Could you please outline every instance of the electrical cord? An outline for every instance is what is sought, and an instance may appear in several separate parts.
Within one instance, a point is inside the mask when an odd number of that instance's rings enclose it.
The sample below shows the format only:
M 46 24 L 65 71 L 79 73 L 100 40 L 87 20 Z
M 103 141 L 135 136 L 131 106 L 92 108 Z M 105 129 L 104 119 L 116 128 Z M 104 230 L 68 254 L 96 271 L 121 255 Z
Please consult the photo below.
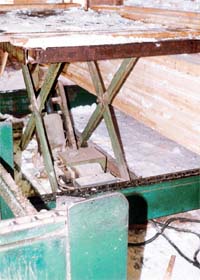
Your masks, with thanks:
M 193 259 L 191 259 L 185 255 L 171 239 L 163 232 L 162 235 L 169 243 L 179 254 L 182 257 L 190 263 L 194 265 L 195 266 L 200 269 L 200 264 L 197 258 L 200 248 L 200 247 L 196 250 L 193 256 Z M 157 221 L 156 223 L 153 219 L 152 222 L 154 226 L 156 229 L 157 230 L 161 230 L 158 227 Z M 176 229 L 172 227 L 168 227 L 169 229 L 173 229 L 176 230 Z M 200 235 L 195 233 L 196 236 L 198 236 L 200 240 L 200 236 Z M 190 233 L 194 234 L 194 232 L 189 231 L 191 232 Z M 180 230 L 179 231 L 180 233 Z
M 173 226 L 168 225 L 168 229 L 173 229 L 178 232 L 190 233 L 195 235 L 200 238 L 200 233 L 198 233 L 194 231 L 188 229 L 182 228 L 180 228 Z M 164 223 L 153 220 L 151 220 L 151 222 L 153 221 L 155 223 L 161 226 L 164 226 Z M 191 223 L 191 220 L 190 221 Z
M 200 220 L 196 219 L 192 219 L 181 217 L 175 217 L 169 219 L 164 223 L 156 222 L 158 221 L 152 220 L 150 221 L 154 226 L 157 231 L 157 232 L 154 236 L 147 240 L 143 242 L 139 242 L 135 243 L 130 242 L 129 241 L 128 246 L 132 246 L 136 247 L 143 246 L 149 244 L 155 240 L 161 235 L 166 239 L 169 243 L 179 254 L 181 256 L 190 263 L 194 265 L 196 267 L 200 269 L 200 263 L 198 260 L 198 256 L 200 252 L 200 245 L 199 247 L 195 252 L 193 256 L 193 259 L 191 259 L 184 254 L 178 247 L 177 245 L 173 243 L 171 239 L 164 233 L 165 229 L 172 229 L 177 231 L 180 232 L 190 233 L 196 235 L 199 239 L 200 241 L 200 234 L 196 232 L 186 229 L 182 229 L 169 225 L 173 222 L 178 221 L 182 223 L 189 222 L 196 223 L 200 223 Z
M 198 233 L 194 231 L 188 229 L 180 228 L 172 226 L 168 226 L 168 229 L 172 229 L 178 232 L 181 232 L 188 233 L 192 234 L 196 236 L 200 239 L 200 233 Z M 197 258 L 198 258 L 198 254 L 200 253 L 200 245 L 199 248 L 194 252 L 193 259 L 194 261 L 197 265 L 199 268 L 199 262 Z M 160 222 L 153 220 L 152 220 L 154 224 L 156 224 L 160 226 L 163 226 L 164 224 Z M 190 222 L 193 221 L 191 222 L 195 222 L 199 223 L 199 221 L 197 220 L 190 220 Z M 194 265 L 196 266 L 195 263 Z
M 160 231 L 161 232 L 158 232 L 151 238 L 147 240 L 142 242 L 132 243 L 128 243 L 129 246 L 144 246 L 150 243 L 159 237 L 172 222 L 177 221 L 178 218 L 171 218 L 167 220 L 163 225 Z M 184 217 L 183 219 L 185 219 Z M 152 221 L 151 219 L 150 221 Z

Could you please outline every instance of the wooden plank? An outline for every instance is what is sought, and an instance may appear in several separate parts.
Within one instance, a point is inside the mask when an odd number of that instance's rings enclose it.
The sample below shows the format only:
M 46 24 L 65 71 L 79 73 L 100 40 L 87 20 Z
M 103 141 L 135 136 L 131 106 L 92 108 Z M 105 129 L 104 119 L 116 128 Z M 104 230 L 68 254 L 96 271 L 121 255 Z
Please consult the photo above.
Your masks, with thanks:
M 100 11 L 115 11 L 121 13 L 119 12 L 126 11 L 135 12 L 143 14 L 160 14 L 164 16 L 168 15 L 169 16 L 171 15 L 181 17 L 189 17 L 194 18 L 198 16 L 199 16 L 200 12 L 184 11 L 174 10 L 148 7 L 144 7 L 125 5 L 121 7 L 111 7 L 103 5 L 94 5 L 93 4 L 92 9 Z
M 198 12 L 184 11 L 174 10 L 166 9 L 156 8 L 146 7 L 132 6 L 127 6 L 121 8 L 124 9 L 132 11 L 136 11 L 142 13 L 147 13 L 147 14 L 151 13 L 155 13 L 163 15 L 172 15 L 182 17 L 191 17 L 195 18 L 195 17 L 200 15 L 200 13 Z
M 9 53 L 5 52 L 1 55 L 3 56 L 0 56 L 0 77 L 2 75 L 6 66 L 6 65 L 8 58 L 8 54 Z
M 143 13 L 155 13 L 163 15 L 171 15 L 183 17 L 195 17 L 200 14 L 199 13 L 199 12 L 186 11 L 174 10 L 166 9 L 162 8 L 147 7 L 131 6 L 127 5 L 127 6 L 121 8 L 123 9 L 125 8 L 126 10 L 135 11 Z
M 27 9 L 27 8 L 31 10 L 34 9 L 42 9 L 46 10 L 61 9 L 67 9 L 73 7 L 80 7 L 80 5 L 76 3 L 41 3 L 41 0 L 40 3 L 31 3 L 27 5 L 25 4 L 27 3 L 9 4 L 0 4 L 0 11 L 5 11 L 16 10 Z
M 47 0 L 14 0 L 14 4 L 23 4 L 27 5 L 34 4 L 39 4 L 44 3 L 48 4 L 49 1 Z M 61 0 L 57 1 L 59 0 L 55 0 L 50 2 L 54 3 L 52 2 L 57 3 L 63 3 L 63 1 Z
M 199 110 L 197 105 L 200 100 L 199 91 L 200 83 L 198 75 L 200 68 L 200 55 L 192 56 L 179 56 L 155 57 L 140 59 L 134 70 L 122 89 L 114 100 L 113 105 L 124 112 L 132 116 L 136 119 L 156 130 L 165 136 L 188 148 L 192 151 L 200 154 L 199 139 L 199 129 L 200 117 Z M 95 89 L 89 76 L 86 64 L 77 63 L 70 65 L 68 71 L 64 75 L 77 84 L 83 87 L 90 92 L 95 93 Z M 100 69 L 106 86 L 107 86 L 112 78 L 114 71 L 119 65 L 120 61 L 116 60 L 102 61 L 98 63 Z M 196 64 L 193 70 L 192 66 L 195 60 Z
M 99 11 L 113 11 L 117 12 L 123 17 L 125 17 L 129 19 L 140 21 L 147 23 L 151 23 L 155 24 L 156 23 L 170 27 L 179 28 L 177 27 L 186 28 L 192 28 L 199 29 L 200 13 L 195 12 L 181 11 L 172 10 L 155 8 L 140 7 L 134 6 L 111 7 L 110 7 L 99 5 L 93 5 L 92 9 Z
M 126 10 L 119 13 L 123 17 L 133 20 L 141 21 L 147 23 L 151 23 L 156 24 L 156 23 L 160 24 L 164 26 L 178 28 L 189 28 L 198 29 L 200 28 L 199 24 L 200 18 L 200 14 L 197 14 L 195 18 L 188 17 L 181 17 L 181 15 L 180 16 L 159 14 L 152 14 L 144 13 L 142 14 L 137 12 L 129 11 Z
M 100 5 L 98 4 L 105 5 L 123 5 L 123 0 L 91 0 L 89 4 L 90 5 Z M 49 1 L 47 0 L 16 0 L 11 1 L 15 4 L 28 4 L 26 5 L 35 4 L 49 4 Z M 58 3 L 60 4 L 66 2 L 72 3 L 82 2 L 80 1 L 76 0 L 72 1 L 69 0 L 69 1 L 60 0 L 58 1 L 55 0 L 50 2 L 54 3 L 53 2 L 57 4 Z M 81 1 L 83 2 L 85 1 Z
M 97 5 L 107 5 L 111 6 L 110 5 L 112 6 L 123 5 L 123 2 L 125 1 L 121 0 L 90 0 L 90 6 Z
M 171 280 L 172 278 L 172 274 L 175 262 L 176 256 L 174 255 L 173 254 L 170 258 L 167 269 L 166 270 L 163 280 Z

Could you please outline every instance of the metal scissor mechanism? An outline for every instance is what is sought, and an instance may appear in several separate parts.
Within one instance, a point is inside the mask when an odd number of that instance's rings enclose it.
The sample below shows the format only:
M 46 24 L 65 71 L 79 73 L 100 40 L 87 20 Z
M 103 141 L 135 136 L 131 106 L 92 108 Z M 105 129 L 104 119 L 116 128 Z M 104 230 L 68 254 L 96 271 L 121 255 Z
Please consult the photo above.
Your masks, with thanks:
M 107 89 L 105 89 L 104 83 L 96 61 L 88 62 L 89 71 L 95 88 L 98 101 L 96 109 L 91 116 L 85 128 L 79 138 L 75 134 L 75 130 L 68 105 L 67 96 L 62 82 L 58 80 L 62 67 L 62 63 L 52 64 L 50 65 L 44 81 L 38 94 L 35 89 L 33 78 L 28 65 L 23 65 L 22 69 L 26 87 L 31 105 L 32 113 L 21 140 L 21 149 L 24 150 L 27 146 L 33 135 L 35 129 L 36 129 L 38 141 L 43 157 L 45 167 L 51 187 L 51 192 L 56 192 L 59 188 L 62 190 L 74 188 L 92 187 L 114 183 L 121 181 L 128 181 L 130 178 L 123 151 L 112 115 L 111 110 L 111 104 L 113 99 L 120 89 L 138 60 L 137 58 L 129 58 L 123 60 L 120 66 Z M 107 157 L 95 148 L 87 146 L 87 141 L 103 118 L 104 119 L 110 138 L 119 171 L 119 177 L 113 176 L 107 169 Z M 47 101 L 53 104 L 58 103 L 60 110 L 53 110 L 49 109 L 44 112 L 44 108 Z M 51 96 L 53 89 L 55 94 Z
M 113 150 L 118 164 L 121 177 L 126 180 L 130 179 L 122 148 L 116 130 L 112 117 L 110 106 L 113 99 L 120 89 L 137 61 L 137 58 L 132 58 L 128 59 L 124 59 L 124 60 L 116 73 L 113 78 L 107 90 L 106 91 L 104 86 L 103 79 L 99 70 L 96 62 L 88 62 L 88 65 L 92 80 L 98 97 L 99 103 L 95 111 L 91 117 L 85 129 L 82 134 L 80 141 L 80 145 L 83 145 L 85 141 L 89 138 L 92 133 L 101 120 L 103 118 L 104 118 L 111 141 Z

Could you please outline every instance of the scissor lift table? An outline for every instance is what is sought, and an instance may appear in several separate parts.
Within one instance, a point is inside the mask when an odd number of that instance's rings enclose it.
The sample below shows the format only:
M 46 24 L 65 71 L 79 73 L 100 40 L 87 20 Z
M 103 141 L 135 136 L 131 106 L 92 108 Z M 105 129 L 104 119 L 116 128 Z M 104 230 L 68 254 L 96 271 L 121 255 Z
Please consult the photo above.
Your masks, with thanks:
M 130 218 L 139 219 L 144 213 L 144 207 L 148 208 L 146 219 L 199 208 L 199 190 L 200 184 L 199 177 L 200 173 L 199 169 L 191 170 L 145 178 L 131 178 L 127 167 L 122 148 L 115 129 L 110 108 L 113 100 L 138 61 L 142 57 L 173 54 L 196 53 L 200 52 L 200 32 L 180 29 L 173 30 L 156 28 L 152 30 L 145 23 L 142 29 L 104 33 L 93 30 L 91 40 L 91 32 L 86 30 L 77 32 L 41 32 L 37 31 L 11 34 L 8 30 L 0 35 L 0 48 L 10 56 L 15 58 L 21 66 L 32 112 L 22 137 L 20 145 L 21 149 L 25 149 L 36 130 L 51 188 L 51 194 L 39 196 L 50 209 L 57 201 L 55 210 L 50 210 L 44 213 L 37 213 L 28 200 L 24 201 L 17 186 L 10 188 L 5 175 L 7 166 L 13 167 L 12 156 L 12 140 L 8 141 L 11 137 L 11 126 L 2 122 L 0 126 L 0 152 L 2 173 L 0 178 L 2 213 L 4 217 L 8 216 L 7 206 L 11 209 L 14 215 L 22 217 L 12 220 L 2 221 L 0 228 L 0 254 L 4 264 L 0 269 L 0 275 L 6 279 L 11 279 L 14 272 L 17 279 L 37 279 L 125 279 L 126 248 L 127 236 L 127 204 L 122 194 L 129 198 Z M 76 188 L 60 191 L 52 157 L 45 131 L 42 112 L 46 102 L 52 90 L 56 88 L 63 105 L 65 101 L 58 80 L 64 66 L 80 61 L 87 62 L 98 100 L 97 106 L 75 145 L 77 149 L 84 147 L 98 124 L 104 119 L 111 141 L 118 169 L 119 182 L 92 187 Z M 109 86 L 105 88 L 102 76 L 96 62 L 100 60 L 119 59 L 123 59 Z M 41 64 L 49 67 L 42 86 L 36 93 L 34 81 L 34 69 Z M 16 261 L 13 265 L 13 256 L 20 256 Z M 6 266 L 12 262 L 11 267 Z

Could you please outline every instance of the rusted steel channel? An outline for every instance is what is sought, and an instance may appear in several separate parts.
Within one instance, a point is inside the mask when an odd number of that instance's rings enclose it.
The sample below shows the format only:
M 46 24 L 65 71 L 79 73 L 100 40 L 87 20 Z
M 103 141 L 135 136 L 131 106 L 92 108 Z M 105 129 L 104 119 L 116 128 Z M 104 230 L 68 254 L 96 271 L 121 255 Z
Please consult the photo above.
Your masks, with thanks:
M 155 42 L 140 42 L 110 45 L 79 46 L 71 47 L 47 47 L 45 50 L 40 48 L 27 48 L 15 46 L 8 42 L 4 42 L 0 43 L 0 48 L 4 51 L 8 52 L 12 56 L 16 58 L 19 62 L 25 64 L 48 63 L 71 62 L 91 61 L 98 60 L 115 59 L 119 58 L 142 57 L 155 56 L 166 55 L 181 54 L 188 53 L 186 54 L 196 53 L 200 52 L 200 39 L 191 39 L 187 38 L 185 39 L 172 39 L 158 40 Z

